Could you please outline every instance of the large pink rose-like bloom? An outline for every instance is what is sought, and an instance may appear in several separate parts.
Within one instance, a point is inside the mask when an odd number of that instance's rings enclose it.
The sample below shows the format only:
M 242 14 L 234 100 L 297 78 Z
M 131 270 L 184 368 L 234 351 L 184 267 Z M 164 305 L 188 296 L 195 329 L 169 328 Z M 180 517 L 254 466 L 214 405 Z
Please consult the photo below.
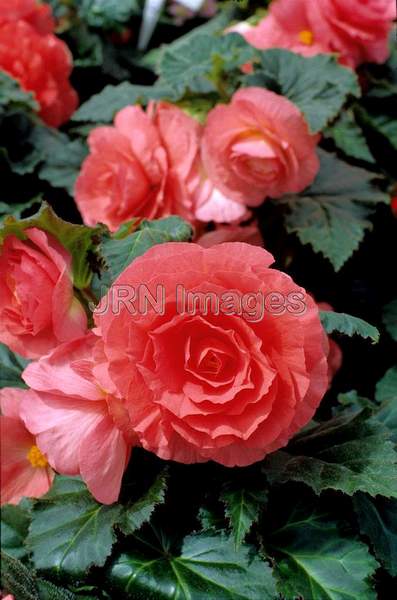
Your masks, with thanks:
M 210 178 L 222 193 L 244 205 L 257 206 L 268 196 L 276 198 L 286 193 L 300 192 L 313 181 L 319 169 L 319 161 L 315 150 L 320 136 L 310 134 L 307 123 L 298 108 L 286 98 L 270 91 L 255 87 L 238 90 L 234 95 L 229 105 L 218 105 L 208 115 L 202 145 L 202 154 L 204 166 Z
M 1 414 L 0 418 L 1 438 L 1 504 L 18 504 L 23 497 L 30 497 L 37 498 L 43 495 L 49 490 L 55 474 L 49 465 L 46 457 L 39 448 L 36 439 L 26 428 L 20 416 L 21 401 L 26 397 L 31 397 L 35 394 L 27 390 L 12 388 L 2 388 L 0 392 L 0 402 Z
M 15 352 L 28 358 L 36 358 L 45 354 L 60 343 L 74 339 L 83 335 L 87 328 L 87 319 L 84 309 L 73 293 L 73 283 L 71 266 L 72 258 L 69 252 L 51 235 L 37 228 L 29 228 L 24 231 L 27 240 L 21 240 L 13 235 L 8 235 L 0 249 L 0 341 L 6 344 Z
M 100 127 L 92 131 L 88 139 L 90 154 L 83 164 L 75 189 L 75 198 L 84 221 L 88 226 L 103 222 L 113 231 L 126 221 L 134 217 L 156 218 L 176 214 L 193 221 L 193 193 L 197 185 L 197 159 L 200 137 L 200 125 L 179 108 L 166 103 L 150 104 L 146 112 L 139 106 L 131 106 L 121 110 L 115 117 L 114 126 Z
M 80 475 L 95 498 L 106 505 L 118 500 L 122 477 L 129 460 L 131 446 L 136 439 L 131 429 L 127 412 L 101 365 L 101 353 L 97 338 L 92 332 L 85 337 L 57 347 L 52 353 L 38 361 L 29 364 L 23 374 L 23 378 L 33 391 L 22 402 L 21 415 L 28 429 L 34 434 L 41 449 L 46 455 L 51 466 L 60 473 L 66 475 Z
M 0 0 L 0 26 L 4 23 L 13 22 L 22 20 L 28 23 L 40 34 L 48 34 L 53 32 L 55 25 L 52 15 L 51 7 L 47 4 L 42 3 L 35 0 Z
M 306 56 L 310 56 L 320 53 L 337 53 L 341 63 L 354 67 L 366 62 L 384 63 L 390 54 L 388 38 L 392 28 L 392 22 L 396 17 L 396 4 L 394 0 L 315 0 L 276 0 L 270 4 L 269 14 L 255 27 L 238 27 L 233 29 L 241 34 L 249 43 L 258 48 L 265 49 L 277 47 L 286 48 Z
M 131 424 L 143 447 L 163 458 L 189 463 L 213 460 L 228 466 L 248 465 L 286 444 L 293 434 L 312 418 L 328 386 L 327 339 L 320 322 L 316 303 L 285 274 L 269 268 L 274 258 L 263 249 L 245 243 L 227 243 L 205 249 L 196 244 L 166 243 L 154 247 L 133 262 L 118 278 L 94 315 L 103 344 L 109 376 L 126 403 Z M 279 315 L 269 310 L 262 318 L 245 307 L 239 315 L 237 298 L 254 298 L 276 292 L 290 298 L 292 304 Z M 181 303 L 176 294 L 176 285 L 182 286 L 185 291 L 211 293 L 220 299 L 225 292 L 232 303 L 220 310 Z M 141 284 L 157 299 L 159 285 L 164 293 L 159 305 L 149 303 L 144 311 L 126 302 L 113 302 L 119 297 L 125 297 L 125 290 L 137 289 Z M 295 303 L 290 294 L 301 294 L 305 304 Z

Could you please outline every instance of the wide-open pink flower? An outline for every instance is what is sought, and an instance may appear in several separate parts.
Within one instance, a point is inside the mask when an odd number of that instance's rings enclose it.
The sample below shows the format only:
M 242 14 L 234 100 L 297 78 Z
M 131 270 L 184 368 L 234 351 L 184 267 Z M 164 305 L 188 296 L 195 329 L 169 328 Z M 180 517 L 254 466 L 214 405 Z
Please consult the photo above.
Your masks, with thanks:
M 71 266 L 72 256 L 53 236 L 35 227 L 24 230 L 27 240 L 21 240 L 14 235 L 8 235 L 0 249 L 0 340 L 20 355 L 30 358 L 36 358 L 42 356 L 60 343 L 80 337 L 87 331 L 87 319 L 84 309 L 73 293 L 73 283 Z
M 264 89 L 255 87 L 238 90 L 234 95 L 229 105 L 218 105 L 208 115 L 202 145 L 202 154 L 204 166 L 212 182 L 222 193 L 243 205 L 254 206 L 259 205 L 267 196 L 276 198 L 286 193 L 300 192 L 313 181 L 319 169 L 319 161 L 315 150 L 320 137 L 310 134 L 307 123 L 298 108 L 286 98 Z
M 48 34 L 53 32 L 55 25 L 52 15 L 51 7 L 47 4 L 33 0 L 0 0 L 0 26 L 5 23 L 13 22 L 22 20 L 28 23 L 40 34 Z
M 123 474 L 129 459 L 131 446 L 136 438 L 132 431 L 126 409 L 102 366 L 101 350 L 97 343 L 98 339 L 92 332 L 83 338 L 57 347 L 52 353 L 38 361 L 29 364 L 23 374 L 23 379 L 35 391 L 34 396 L 26 396 L 21 405 L 21 415 L 27 427 L 36 437 L 38 443 L 54 469 L 63 475 L 80 475 L 95 498 L 105 504 L 114 503 L 118 498 Z M 96 371 L 101 377 L 99 382 Z
M 0 68 L 17 80 L 25 91 L 32 92 L 40 107 L 39 113 L 43 120 L 50 126 L 57 127 L 66 122 L 78 106 L 78 96 L 68 81 L 72 70 L 72 56 L 65 43 L 52 34 L 43 35 L 27 22 L 23 20 L 0 23 Z
M 131 424 L 143 447 L 163 458 L 189 463 L 213 460 L 228 466 L 251 464 L 287 443 L 291 436 L 312 418 L 328 386 L 327 338 L 321 325 L 316 303 L 285 274 L 270 268 L 273 257 L 262 248 L 242 243 L 226 243 L 206 249 L 196 244 L 167 243 L 155 246 L 132 263 L 118 278 L 96 311 L 95 318 L 101 338 L 109 376 L 120 394 L 126 401 Z M 146 297 L 153 299 L 139 308 L 131 298 L 140 285 L 144 287 Z
M 115 117 L 114 126 L 102 127 L 93 130 L 88 139 L 90 154 L 83 164 L 75 189 L 75 198 L 84 221 L 88 226 L 103 222 L 113 231 L 126 221 L 134 217 L 157 218 L 177 213 L 190 221 L 194 220 L 193 209 L 193 195 L 198 183 L 197 160 L 201 130 L 200 124 L 177 107 L 166 103 L 152 104 L 145 111 L 139 106 L 130 106 L 120 111 Z
M 277 47 L 286 48 L 298 53 L 309 56 L 321 53 L 336 53 L 342 63 L 355 68 L 363 62 L 384 63 L 390 54 L 389 39 L 393 21 L 396 17 L 396 4 L 394 0 L 316 0 L 275 0 L 270 5 L 269 14 L 255 27 L 248 27 L 233 30 L 240 32 L 250 44 L 261 49 Z
M 1 414 L 0 418 L 1 436 L 1 504 L 18 504 L 22 497 L 30 497 L 37 498 L 48 492 L 55 474 L 49 465 L 45 454 L 39 449 L 36 438 L 28 431 L 20 415 L 21 402 L 24 398 L 31 399 L 34 395 L 32 391 L 15 388 L 2 388 L 0 392 L 0 400 Z

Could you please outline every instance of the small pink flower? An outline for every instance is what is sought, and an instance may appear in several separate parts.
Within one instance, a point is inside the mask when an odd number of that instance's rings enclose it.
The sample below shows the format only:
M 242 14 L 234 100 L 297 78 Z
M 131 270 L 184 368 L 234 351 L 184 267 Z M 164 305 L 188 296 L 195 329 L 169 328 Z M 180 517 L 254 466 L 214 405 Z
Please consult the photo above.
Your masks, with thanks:
M 176 213 L 189 220 L 194 220 L 193 209 L 194 193 L 198 184 L 198 157 L 201 129 L 200 124 L 177 107 L 166 103 L 152 104 L 145 113 L 140 106 L 130 106 L 120 111 L 116 116 L 112 127 L 100 127 L 92 131 L 89 137 L 90 154 L 83 164 L 75 189 L 76 201 L 85 223 L 90 226 L 102 221 L 114 232 L 124 222 L 134 217 L 157 218 Z
M 37 228 L 29 228 L 24 231 L 27 240 L 21 240 L 13 235 L 7 236 L 0 250 L 0 340 L 20 355 L 30 358 L 36 358 L 42 356 L 60 343 L 74 339 L 84 334 L 87 328 L 87 319 L 84 309 L 73 293 L 73 285 L 71 267 L 72 257 L 53 236 Z
M 51 486 L 54 474 L 48 463 L 46 456 L 39 447 L 36 439 L 26 428 L 20 416 L 21 401 L 26 398 L 28 402 L 34 401 L 34 392 L 16 388 L 2 388 L 0 392 L 0 403 L 2 415 L 0 416 L 1 438 L 1 504 L 18 504 L 22 497 L 30 497 L 37 498 L 45 494 Z
M 264 89 L 255 87 L 238 90 L 234 95 L 229 105 L 218 105 L 208 115 L 202 143 L 202 155 L 204 167 L 210 179 L 223 195 L 245 206 L 258 206 L 267 196 L 276 198 L 288 193 L 300 192 L 313 181 L 319 169 L 319 161 L 315 150 L 320 136 L 310 134 L 307 123 L 298 108 L 286 98 Z
M 321 53 L 336 53 L 342 63 L 355 68 L 363 62 L 384 63 L 390 54 L 388 38 L 392 27 L 392 22 L 396 17 L 396 5 L 394 0 L 319 0 L 276 0 L 270 4 L 269 14 L 255 27 L 241 27 L 233 30 L 242 34 L 247 41 L 257 48 L 266 49 L 275 47 L 286 48 L 306 56 L 310 56 Z
M 52 353 L 38 361 L 28 365 L 23 374 L 24 381 L 35 391 L 34 396 L 26 396 L 21 405 L 21 415 L 27 427 L 36 437 L 41 449 L 45 452 L 52 467 L 62 475 L 80 475 L 95 498 L 101 503 L 110 504 L 118 499 L 123 474 L 129 459 L 131 447 L 135 440 L 123 402 L 117 395 L 102 363 L 100 341 L 92 332 L 85 337 L 59 346 Z

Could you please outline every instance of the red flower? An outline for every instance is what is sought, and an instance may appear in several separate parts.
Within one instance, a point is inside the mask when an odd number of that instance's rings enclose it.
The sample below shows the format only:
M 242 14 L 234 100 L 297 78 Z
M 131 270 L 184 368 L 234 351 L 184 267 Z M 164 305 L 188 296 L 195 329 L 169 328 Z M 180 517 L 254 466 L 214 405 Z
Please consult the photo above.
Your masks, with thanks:
M 22 20 L 30 24 L 38 33 L 43 34 L 53 33 L 55 25 L 52 15 L 51 8 L 48 4 L 39 3 L 35 0 L 0 0 L 0 26 L 6 23 L 14 22 Z
M 78 99 L 76 92 L 71 86 L 68 79 L 72 69 L 72 57 L 67 47 L 62 41 L 52 34 L 42 35 L 26 22 L 21 20 L 4 24 L 0 28 L 0 68 L 19 81 L 22 88 L 33 93 L 40 106 L 40 115 L 47 124 L 56 127 L 67 121 L 77 107 Z

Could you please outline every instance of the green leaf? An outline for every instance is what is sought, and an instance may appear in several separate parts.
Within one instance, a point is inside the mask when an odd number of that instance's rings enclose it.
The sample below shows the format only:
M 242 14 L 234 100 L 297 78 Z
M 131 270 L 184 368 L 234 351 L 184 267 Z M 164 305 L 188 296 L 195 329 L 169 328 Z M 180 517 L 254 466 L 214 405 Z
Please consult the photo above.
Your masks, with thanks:
M 126 535 L 130 534 L 139 529 L 144 523 L 149 521 L 157 505 L 163 503 L 165 498 L 165 494 L 167 487 L 167 480 L 168 474 L 165 469 L 162 473 L 160 473 L 154 482 L 143 496 L 125 508 L 119 522 L 119 527 Z
M 29 361 L 12 352 L 8 347 L 1 343 L 0 344 L 0 388 L 9 387 L 27 388 L 21 377 L 21 374 Z
M 168 87 L 135 85 L 126 81 L 118 85 L 108 85 L 100 92 L 92 96 L 89 100 L 82 104 L 72 117 L 72 121 L 77 122 L 94 122 L 107 123 L 112 122 L 115 115 L 118 111 L 127 106 L 135 104 L 146 104 L 149 100 L 174 99 L 174 92 Z
M 397 446 L 397 367 L 391 367 L 386 373 L 382 379 L 377 383 L 375 397 L 378 402 L 382 402 L 380 406 L 373 418 L 378 422 L 383 424 L 390 431 L 390 438 Z
M 68 40 L 71 40 L 74 50 L 74 68 L 81 68 L 94 67 L 102 65 L 104 59 L 103 52 L 103 43 L 101 37 L 97 34 L 90 31 L 85 22 L 75 23 L 75 26 L 68 31 Z
M 11 556 L 15 558 L 21 559 L 25 557 L 27 553 L 24 543 L 28 533 L 28 529 L 30 521 L 30 514 L 25 500 L 25 504 L 22 502 L 19 506 L 9 505 L 3 506 L 1 510 L 1 549 Z
M 387 331 L 394 341 L 397 341 L 397 300 L 395 300 L 384 306 L 382 318 L 384 324 Z
M 353 503 L 359 524 L 361 533 L 369 538 L 374 549 L 375 555 L 384 565 L 392 576 L 397 576 L 397 500 L 380 497 L 373 499 L 362 493 L 357 493 L 353 498 Z
M 254 63 L 255 73 L 244 78 L 246 85 L 264 87 L 285 96 L 298 106 L 305 116 L 312 131 L 316 132 L 321 130 L 336 117 L 349 95 L 360 97 L 360 89 L 357 77 L 353 70 L 340 66 L 334 56 L 322 54 L 307 58 L 284 49 L 270 49 L 259 53 L 260 59 L 259 64 Z
M 281 557 L 276 563 L 275 573 L 279 581 L 278 588 L 285 600 L 294 600 L 299 597 L 309 600 L 376 600 L 376 593 L 368 581 L 378 566 L 377 561 L 370 554 L 366 545 L 355 539 L 341 534 L 335 522 L 328 520 L 326 516 L 314 513 L 307 515 L 298 510 L 294 510 L 285 525 L 273 533 L 269 543 Z
M 155 541 L 140 538 L 141 545 L 119 556 L 109 568 L 108 578 L 113 588 L 125 598 L 166 600 L 178 598 L 178 600 L 201 600 L 208 598 L 219 600 L 274 600 L 277 595 L 270 568 L 267 564 L 251 553 L 252 547 L 243 545 L 236 552 L 232 539 L 222 534 L 204 532 L 185 537 L 180 552 L 174 552 L 163 534 Z
M 325 331 L 329 334 L 336 332 L 349 336 L 358 335 L 362 337 L 371 339 L 373 343 L 377 343 L 379 340 L 380 334 L 377 328 L 371 325 L 362 319 L 343 313 L 339 313 L 331 311 L 320 311 L 320 318 Z
M 80 577 L 92 566 L 103 566 L 112 549 L 115 539 L 114 526 L 120 516 L 120 505 L 112 505 L 108 506 L 97 503 L 88 492 L 83 482 L 77 478 L 63 477 L 58 476 L 49 492 L 36 503 L 32 512 L 32 520 L 26 545 L 33 554 L 34 563 L 37 569 L 57 571 Z
M 223 74 L 238 69 L 243 65 L 254 58 L 256 51 L 239 34 L 231 33 L 227 35 L 217 36 L 206 34 L 196 35 L 177 44 L 166 47 L 162 54 L 159 66 L 160 81 L 178 91 L 181 98 L 187 89 L 192 92 L 204 94 L 217 91 L 217 82 Z
M 127 22 L 133 14 L 140 14 L 141 8 L 138 0 L 81 0 L 81 6 L 79 9 L 79 13 L 82 18 L 89 26 L 106 29 L 111 29 L 117 27 L 117 25 Z
M 17 219 L 20 219 L 23 212 L 32 208 L 33 206 L 41 204 L 42 200 L 40 195 L 36 197 L 31 199 L 30 201 L 23 203 L 8 204 L 4 202 L 0 202 L 0 222 L 5 217 L 11 215 Z
M 143 254 L 150 248 L 157 244 L 173 241 L 187 241 L 191 239 L 192 235 L 192 229 L 190 225 L 177 216 L 172 216 L 163 219 L 151 221 L 143 220 L 138 230 L 130 234 L 119 239 L 119 231 L 111 237 L 103 237 L 99 249 L 101 254 L 105 261 L 106 269 L 99 280 L 96 277 L 95 284 L 95 290 L 101 289 L 101 296 L 117 277 L 134 259 Z
M 205 530 L 209 530 L 213 529 L 214 531 L 225 530 L 224 510 L 222 510 L 222 514 L 218 514 L 218 513 L 214 508 L 206 505 L 200 507 L 197 515 L 197 519 L 200 523 L 201 529 Z
M 289 481 L 299 481 L 308 485 L 318 494 L 327 489 L 335 489 L 351 495 L 358 491 L 363 491 L 373 496 L 380 495 L 397 498 L 397 454 L 384 426 L 370 418 L 367 411 L 344 414 L 311 428 L 307 433 L 301 433 L 292 440 L 286 450 L 276 452 L 265 458 L 264 471 L 271 482 L 283 483 Z
M 372 229 L 372 224 L 367 218 L 372 214 L 377 203 L 389 201 L 388 196 L 375 188 L 371 183 L 374 175 L 360 168 L 353 167 L 339 160 L 333 155 L 320 150 L 321 169 L 314 183 L 301 194 L 288 196 L 283 200 L 288 204 L 290 212 L 286 217 L 286 225 L 288 233 L 296 233 L 302 244 L 310 244 L 315 252 L 322 253 L 331 263 L 336 271 L 341 268 L 359 246 L 364 237 L 366 229 Z
M 39 594 L 40 600 L 84 600 L 81 596 L 77 596 L 73 593 L 68 590 L 59 587 L 50 582 L 40 578 L 36 579 L 36 586 L 38 590 Z M 93 598 L 92 600 L 97 600 Z
M 235 546 L 237 548 L 241 545 L 252 526 L 258 520 L 261 510 L 266 502 L 267 496 L 266 491 L 260 488 L 256 489 L 234 486 L 229 486 L 221 493 L 221 499 L 226 507 L 226 516 L 229 520 L 231 525 Z
M 381 380 L 377 383 L 375 397 L 378 402 L 391 401 L 395 401 L 397 404 L 397 365 L 389 369 L 385 374 Z
M 25 228 L 36 227 L 45 231 L 54 236 L 72 255 L 73 282 L 75 287 L 79 289 L 84 289 L 89 285 L 92 275 L 90 264 L 95 255 L 96 239 L 99 233 L 103 232 L 103 227 L 88 228 L 82 225 L 73 224 L 63 220 L 57 216 L 49 205 L 44 202 L 38 212 L 34 215 L 25 219 L 18 220 L 11 216 L 5 218 L 0 227 L 0 247 L 6 236 L 13 234 L 22 239 L 26 239 L 24 232 Z
M 40 151 L 43 163 L 38 172 L 39 178 L 50 183 L 53 188 L 64 188 L 72 195 L 75 181 L 78 175 L 83 161 L 88 153 L 88 149 L 84 141 L 80 139 L 71 141 L 68 136 L 54 129 L 45 127 L 36 127 L 31 138 L 36 150 Z
M 376 162 L 370 150 L 362 129 L 356 120 L 353 110 L 349 109 L 342 112 L 336 121 L 324 131 L 324 136 L 332 138 L 337 148 L 343 152 L 346 156 L 365 161 L 371 164 Z
M 383 136 L 388 140 L 395 150 L 397 150 L 397 120 L 395 116 L 391 116 L 386 114 L 377 114 L 366 111 L 364 109 L 360 109 L 360 115 L 364 123 L 368 125 L 372 129 Z
M 15 596 L 16 600 L 41 600 L 38 594 L 36 586 L 35 576 L 34 572 L 17 559 L 2 551 L 1 554 L 1 587 Z
M 18 81 L 13 78 L 3 71 L 0 71 L 0 116 L 5 108 L 22 108 L 29 111 L 38 111 L 39 106 L 32 93 L 23 91 Z
M 361 410 L 364 408 L 368 408 L 373 411 L 376 407 L 375 403 L 367 398 L 359 395 L 355 389 L 350 391 L 338 394 L 337 399 L 339 405 L 333 408 L 333 414 L 334 416 L 342 414 L 347 410 L 352 412 L 356 412 Z
M 84 600 L 83 596 L 77 596 L 73 593 L 41 578 L 37 578 L 36 573 L 30 567 L 26 567 L 23 563 L 3 551 L 1 554 L 1 586 L 14 596 L 16 600 Z M 97 600 L 96 598 L 86 596 L 86 600 Z
M 397 447 L 397 404 L 396 399 L 391 399 L 383 401 L 378 411 L 374 415 L 373 419 L 379 423 L 383 424 L 388 430 L 390 434 L 390 439 Z

